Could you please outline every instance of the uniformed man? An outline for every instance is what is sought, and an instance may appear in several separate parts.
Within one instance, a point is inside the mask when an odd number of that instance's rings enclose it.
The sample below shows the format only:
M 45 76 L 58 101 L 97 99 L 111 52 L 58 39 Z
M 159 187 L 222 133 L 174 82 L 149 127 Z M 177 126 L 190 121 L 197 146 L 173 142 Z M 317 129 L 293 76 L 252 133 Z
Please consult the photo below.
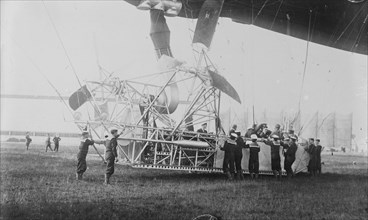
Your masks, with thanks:
M 57 133 L 53 139 L 54 145 L 54 151 L 58 152 L 59 147 L 59 143 L 61 139 Z
M 237 127 L 237 126 L 235 123 L 230 130 L 229 133 L 230 136 L 231 134 L 232 133 L 236 133 Z
M 282 175 L 281 168 L 280 149 L 280 147 L 281 145 L 279 136 L 275 135 L 271 135 L 272 141 L 267 141 L 266 139 L 265 143 L 271 147 L 271 168 L 276 179 L 279 178 L 281 179 Z
M 321 174 L 321 152 L 323 151 L 323 147 L 320 144 L 320 139 L 316 139 L 315 141 L 316 151 L 317 161 L 316 159 L 317 170 L 316 168 L 317 174 Z
M 286 171 L 288 179 L 289 178 L 291 178 L 294 174 L 293 175 L 292 164 L 293 164 L 295 160 L 295 156 L 297 149 L 297 143 L 296 145 L 297 137 L 294 135 L 290 137 L 290 141 L 287 139 L 284 140 L 288 143 L 284 147 L 284 154 L 285 158 L 284 163 L 284 168 Z
M 239 131 L 235 131 L 236 136 L 237 134 L 236 143 L 237 143 L 235 148 L 234 155 L 235 166 L 237 174 L 237 179 L 239 180 L 243 180 L 244 178 L 241 163 L 243 155 L 242 150 L 244 147 L 245 149 L 245 144 L 244 140 L 241 136 L 241 132 Z
M 260 147 L 257 142 L 257 135 L 253 134 L 251 136 L 251 143 L 248 144 L 248 146 L 250 150 L 249 162 L 248 166 L 250 175 L 252 179 L 254 178 L 258 179 L 259 169 L 259 157 Z
M 119 133 L 118 135 L 118 129 L 114 128 L 113 128 L 110 130 L 111 136 L 112 134 L 111 138 L 106 145 L 106 147 L 105 158 L 107 163 L 106 167 L 105 180 L 105 184 L 110 184 L 110 178 L 111 176 L 114 172 L 114 166 L 115 162 L 118 162 L 118 158 L 117 149 L 118 144 L 117 139 L 120 135 Z
M 227 176 L 229 180 L 233 180 L 234 179 L 235 169 L 234 164 L 235 166 L 235 151 L 237 143 L 236 142 L 237 137 L 238 137 L 236 133 L 231 133 L 230 138 L 225 141 L 224 148 L 225 153 L 224 156 L 223 168 L 224 172 Z
M 94 141 L 91 139 L 89 139 L 89 135 L 88 131 L 83 131 L 79 147 L 79 151 L 77 155 L 77 172 L 76 174 L 77 180 L 82 180 L 84 172 L 85 172 L 87 168 L 86 159 L 87 153 L 88 155 L 89 146 L 94 144 Z
M 310 172 L 311 176 L 315 176 L 316 175 L 317 163 L 317 150 L 315 145 L 314 144 L 314 138 L 309 138 L 309 141 L 308 146 L 305 150 L 309 153 L 310 158 L 308 166 L 308 171 Z
M 46 146 L 46 153 L 48 149 L 48 148 L 52 151 L 53 151 L 51 147 L 51 143 L 50 134 L 47 134 L 47 137 L 45 142 Z
M 26 138 L 26 147 L 28 151 L 29 146 L 32 141 L 32 140 L 30 136 L 29 132 L 27 132 L 26 135 L 25 140 Z

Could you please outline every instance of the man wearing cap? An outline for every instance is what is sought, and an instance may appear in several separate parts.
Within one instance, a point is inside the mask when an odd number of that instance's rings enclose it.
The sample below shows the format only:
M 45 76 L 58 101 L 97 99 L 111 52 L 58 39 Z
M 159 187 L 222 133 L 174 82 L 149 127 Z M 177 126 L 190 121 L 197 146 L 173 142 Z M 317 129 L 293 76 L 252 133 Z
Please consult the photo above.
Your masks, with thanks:
M 114 165 L 116 160 L 116 162 L 118 161 L 117 146 L 118 146 L 117 139 L 120 135 L 119 133 L 118 135 L 118 130 L 115 128 L 114 128 L 110 130 L 110 132 L 112 136 L 107 145 L 106 146 L 105 158 L 107 163 L 106 167 L 105 180 L 105 184 L 110 184 L 110 178 L 111 176 L 114 172 Z
M 315 145 L 314 144 L 314 138 L 309 138 L 309 141 L 308 146 L 305 150 L 309 153 L 310 158 L 308 166 L 308 171 L 310 172 L 311 176 L 315 176 L 316 175 L 317 163 L 317 150 Z
M 86 157 L 88 153 L 89 146 L 94 144 L 94 141 L 91 139 L 89 139 L 89 135 L 88 131 L 83 131 L 82 134 L 82 136 L 79 147 L 79 151 L 77 155 L 77 172 L 76 174 L 77 180 L 82 180 L 83 176 L 83 173 L 86 171 L 87 167 L 86 161 Z
M 59 143 L 61 139 L 58 134 L 53 138 L 54 146 L 54 151 L 58 152 L 59 147 Z
M 242 169 L 241 163 L 243 155 L 242 150 L 244 147 L 245 149 L 245 144 L 243 139 L 241 136 L 241 132 L 239 131 L 234 131 L 237 136 L 236 141 L 236 146 L 234 152 L 234 156 L 235 166 L 237 174 L 237 179 L 239 180 L 243 180 L 244 178 L 243 174 Z
M 251 143 L 248 144 L 248 146 L 250 150 L 249 162 L 248 166 L 250 175 L 252 179 L 255 178 L 257 179 L 258 178 L 259 170 L 259 157 L 260 147 L 257 142 L 257 135 L 253 134 L 251 136 Z
M 321 153 L 323 150 L 323 148 L 320 144 L 320 139 L 316 139 L 315 141 L 316 151 L 316 160 L 317 158 L 316 162 L 317 164 L 316 163 L 317 167 L 316 172 L 319 174 L 321 174 Z
M 26 147 L 28 151 L 29 146 L 32 141 L 32 139 L 31 139 L 28 131 L 26 134 L 25 140 L 26 138 Z
M 227 176 L 229 180 L 233 180 L 234 179 L 235 169 L 234 164 L 235 166 L 235 149 L 237 146 L 236 140 L 238 136 L 237 135 L 236 133 L 231 133 L 230 136 L 230 138 L 225 141 L 224 146 L 225 155 L 224 153 L 223 171 Z
M 285 158 L 284 163 L 284 168 L 286 171 L 288 179 L 289 178 L 291 178 L 294 174 L 293 175 L 292 164 L 293 164 L 295 160 L 295 156 L 297 149 L 297 143 L 296 145 L 297 137 L 294 135 L 290 137 L 291 141 L 287 138 L 283 141 L 287 142 L 287 144 L 283 146 L 285 151 L 284 154 Z
M 47 134 L 47 137 L 45 142 L 46 146 L 46 153 L 49 148 L 52 152 L 51 143 L 50 134 Z
M 237 126 L 235 123 L 230 130 L 229 133 L 230 136 L 231 134 L 232 133 L 236 133 L 237 127 Z
M 266 139 L 265 143 L 271 147 L 271 168 L 275 177 L 276 178 L 280 178 L 280 180 L 282 176 L 281 167 L 280 151 L 280 147 L 281 145 L 279 136 L 275 135 L 271 135 L 272 141 L 267 141 Z

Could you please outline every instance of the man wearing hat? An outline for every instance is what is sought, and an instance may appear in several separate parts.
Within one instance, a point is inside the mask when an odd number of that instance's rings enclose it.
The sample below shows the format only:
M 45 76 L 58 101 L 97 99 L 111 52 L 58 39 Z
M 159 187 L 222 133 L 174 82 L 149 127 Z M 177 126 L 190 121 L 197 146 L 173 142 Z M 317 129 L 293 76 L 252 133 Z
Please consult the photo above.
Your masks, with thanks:
M 241 136 L 241 132 L 239 131 L 234 131 L 237 136 L 236 141 L 236 146 L 234 152 L 234 156 L 235 166 L 237 174 L 237 179 L 239 180 L 243 180 L 244 178 L 242 170 L 241 162 L 242 160 L 243 155 L 242 151 L 244 147 L 245 149 L 245 144 L 243 139 Z
M 293 164 L 295 160 L 295 156 L 297 149 L 297 143 L 296 145 L 297 138 L 295 135 L 291 135 L 290 140 L 287 137 L 284 141 L 288 143 L 285 145 L 284 146 L 285 151 L 284 155 L 285 157 L 284 164 L 284 168 L 286 171 L 288 179 L 289 178 L 291 178 L 294 174 L 293 175 L 292 164 Z
M 271 168 L 275 177 L 276 178 L 280 178 L 281 180 L 282 175 L 281 168 L 280 149 L 280 147 L 281 145 L 279 136 L 275 135 L 271 135 L 272 141 L 265 141 L 265 143 L 271 147 Z
M 323 147 L 320 144 L 320 139 L 316 139 L 315 141 L 316 151 L 316 161 L 317 165 L 316 163 L 317 166 L 316 169 L 317 167 L 316 172 L 319 174 L 321 174 L 321 152 L 323 151 Z
M 305 150 L 309 153 L 310 158 L 308 166 L 308 171 L 310 172 L 311 176 L 315 176 L 316 175 L 317 163 L 317 150 L 315 145 L 314 144 L 314 138 L 309 138 L 309 141 L 308 146 Z
M 234 164 L 235 166 L 235 149 L 237 146 L 236 140 L 238 136 L 236 133 L 231 133 L 230 136 L 230 138 L 225 141 L 224 146 L 225 155 L 224 153 L 223 171 L 227 176 L 229 180 L 233 180 L 234 179 L 235 169 Z
M 248 146 L 250 150 L 249 162 L 248 166 L 250 175 L 252 179 L 255 178 L 257 179 L 258 178 L 259 170 L 259 157 L 260 147 L 257 142 L 257 135 L 253 134 L 251 136 L 251 143 L 248 144 Z
M 110 140 L 106 142 L 109 143 L 104 146 L 106 146 L 105 157 L 107 163 L 106 167 L 105 180 L 105 184 L 110 184 L 110 178 L 111 176 L 114 172 L 114 165 L 116 160 L 116 162 L 118 161 L 117 146 L 118 146 L 117 139 L 120 135 L 119 133 L 118 135 L 118 129 L 114 128 L 113 127 L 110 131 L 111 135 L 112 135 Z
M 59 147 L 59 143 L 61 139 L 57 133 L 53 139 L 54 145 L 54 151 L 58 152 Z
M 229 132 L 229 136 L 231 133 L 235 133 L 237 129 L 237 125 L 235 123 L 230 130 Z
M 77 175 L 76 173 L 77 180 L 82 180 L 83 176 L 83 173 L 86 171 L 87 167 L 86 161 L 86 157 L 88 153 L 89 146 L 94 144 L 94 141 L 91 139 L 89 139 L 89 135 L 88 131 L 83 131 L 79 147 L 79 151 L 77 157 Z

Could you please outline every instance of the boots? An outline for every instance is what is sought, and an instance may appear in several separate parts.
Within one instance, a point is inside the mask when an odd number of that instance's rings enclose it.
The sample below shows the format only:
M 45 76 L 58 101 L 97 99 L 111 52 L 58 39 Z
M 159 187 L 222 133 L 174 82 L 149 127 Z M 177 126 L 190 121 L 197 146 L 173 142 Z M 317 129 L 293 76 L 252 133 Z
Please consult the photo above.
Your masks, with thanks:
M 233 174 L 228 171 L 226 171 L 226 175 L 228 179 L 229 180 L 233 180 L 234 178 Z
M 279 171 L 278 173 L 279 175 L 278 176 L 281 181 L 282 175 L 282 171 Z
M 250 173 L 251 180 L 252 179 L 254 179 L 254 173 Z
M 83 174 L 78 174 L 77 172 L 76 177 L 77 180 L 82 180 L 83 178 Z
M 110 184 L 110 179 L 111 175 L 107 174 L 105 174 L 105 179 L 104 184 L 106 185 Z
M 237 171 L 237 179 L 240 180 L 244 180 L 244 178 L 243 174 L 241 170 Z
M 277 178 L 277 171 L 275 170 L 273 170 L 273 174 L 275 178 L 276 180 Z
M 255 174 L 255 179 L 258 179 L 258 174 L 259 173 Z

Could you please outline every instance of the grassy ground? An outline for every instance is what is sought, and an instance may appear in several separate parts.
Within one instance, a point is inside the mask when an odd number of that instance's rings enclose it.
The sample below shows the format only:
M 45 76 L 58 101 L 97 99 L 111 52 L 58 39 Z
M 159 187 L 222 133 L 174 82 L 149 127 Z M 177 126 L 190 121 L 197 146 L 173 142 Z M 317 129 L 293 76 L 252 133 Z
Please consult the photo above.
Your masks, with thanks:
M 226 181 L 223 175 L 215 174 L 192 174 L 184 172 L 135 169 L 126 166 L 117 165 L 111 186 L 103 186 L 104 166 L 96 155 L 90 155 L 87 159 L 88 169 L 85 175 L 85 180 L 81 182 L 75 181 L 76 147 L 60 147 L 61 153 L 45 152 L 41 146 L 32 145 L 30 150 L 26 151 L 23 144 L 1 143 L 1 210 L 0 219 L 191 219 L 199 215 L 207 213 L 214 215 L 222 219 L 366 219 L 368 215 L 368 203 L 367 199 L 368 189 L 367 158 L 363 157 L 340 155 L 322 155 L 326 165 L 322 167 L 325 173 L 317 178 L 311 178 L 305 175 L 299 175 L 290 181 L 286 180 L 277 181 L 270 177 L 265 176 L 255 182 L 250 180 L 231 182 Z

